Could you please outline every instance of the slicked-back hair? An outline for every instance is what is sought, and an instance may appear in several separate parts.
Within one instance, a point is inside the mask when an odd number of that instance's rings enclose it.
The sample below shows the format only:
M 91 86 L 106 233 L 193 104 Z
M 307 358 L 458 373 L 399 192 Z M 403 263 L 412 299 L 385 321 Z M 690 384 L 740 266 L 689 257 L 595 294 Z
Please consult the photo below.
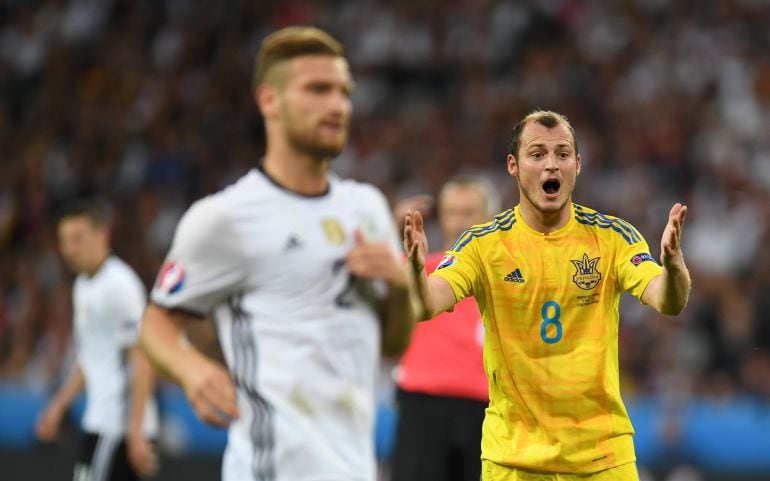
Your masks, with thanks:
M 460 175 L 449 180 L 442 188 L 439 193 L 439 206 L 441 201 L 448 193 L 452 189 L 458 187 L 469 187 L 476 188 L 481 192 L 484 197 L 485 203 L 485 210 L 488 215 L 495 215 L 500 211 L 502 203 L 501 197 L 498 190 L 490 180 L 482 176 Z
M 67 204 L 60 212 L 58 219 L 59 223 L 67 219 L 82 217 L 86 217 L 94 227 L 100 228 L 104 228 L 109 226 L 111 218 L 109 205 L 102 198 L 82 198 L 74 200 Z
M 578 145 L 576 135 L 574 129 L 571 125 L 566 116 L 556 112 L 550 111 L 537 110 L 531 112 L 515 125 L 512 134 L 512 138 L 510 146 L 510 152 L 517 160 L 519 156 L 520 138 L 522 133 L 527 124 L 534 122 L 544 126 L 549 129 L 553 128 L 561 124 L 567 127 L 572 136 L 576 156 L 578 153 Z
M 344 47 L 339 41 L 323 30 L 313 27 L 304 27 L 294 26 L 279 30 L 267 36 L 263 41 L 256 58 L 253 79 L 253 87 L 255 88 L 267 81 L 270 72 L 276 65 L 299 56 L 312 55 L 327 55 L 335 57 L 344 57 L 345 53 Z

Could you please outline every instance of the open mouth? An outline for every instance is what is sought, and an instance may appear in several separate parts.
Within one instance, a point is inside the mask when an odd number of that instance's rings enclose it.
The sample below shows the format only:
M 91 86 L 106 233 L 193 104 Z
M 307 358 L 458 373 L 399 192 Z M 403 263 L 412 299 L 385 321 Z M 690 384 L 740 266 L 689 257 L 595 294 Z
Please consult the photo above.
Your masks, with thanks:
M 558 193 L 560 186 L 560 182 L 555 179 L 549 179 L 543 183 L 542 187 L 545 193 L 551 195 Z

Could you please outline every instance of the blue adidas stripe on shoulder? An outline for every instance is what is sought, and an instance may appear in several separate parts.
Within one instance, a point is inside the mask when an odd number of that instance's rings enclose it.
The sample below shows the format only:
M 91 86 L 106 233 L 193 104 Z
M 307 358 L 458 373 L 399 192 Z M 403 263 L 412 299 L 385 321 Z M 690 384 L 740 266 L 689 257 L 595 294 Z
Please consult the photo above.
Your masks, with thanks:
M 467 230 L 459 236 L 457 240 L 449 250 L 455 250 L 460 244 L 465 245 L 466 241 L 470 239 L 475 234 L 481 234 L 495 230 L 498 225 L 507 223 L 513 216 L 513 210 L 508 210 L 494 216 L 493 221 Z
M 493 232 L 500 230 L 505 231 L 510 229 L 516 221 L 513 209 L 510 209 L 495 216 L 492 222 L 465 231 L 458 239 L 450 249 L 453 251 L 458 252 L 474 238 L 482 237 Z
M 494 228 L 496 223 L 503 223 L 508 221 L 513 215 L 513 210 L 507 210 L 495 216 L 493 221 L 471 228 L 462 233 L 450 249 L 450 250 L 454 250 L 455 247 L 462 242 L 469 236 L 474 233 L 476 233 L 488 231 Z
M 635 228 L 625 220 L 615 217 L 611 217 L 597 211 L 589 212 L 583 211 L 584 207 L 577 204 L 575 204 L 575 208 L 576 214 L 580 214 L 589 220 L 609 224 L 616 224 L 625 230 L 635 242 L 641 240 L 641 236 Z
M 617 229 L 616 228 L 623 229 L 625 235 L 629 236 L 632 243 L 635 243 L 641 240 L 641 235 L 629 224 L 624 220 L 616 218 L 612 219 L 605 216 L 603 214 L 597 213 L 599 215 L 593 215 L 589 213 L 585 213 L 576 211 L 576 218 L 585 220 L 601 227 Z
M 584 225 L 595 226 L 607 229 L 611 229 L 619 233 L 630 246 L 642 240 L 642 237 L 636 229 L 624 220 L 617 218 L 613 218 L 599 212 L 586 212 L 582 206 L 574 204 L 575 210 L 575 217 L 576 221 Z

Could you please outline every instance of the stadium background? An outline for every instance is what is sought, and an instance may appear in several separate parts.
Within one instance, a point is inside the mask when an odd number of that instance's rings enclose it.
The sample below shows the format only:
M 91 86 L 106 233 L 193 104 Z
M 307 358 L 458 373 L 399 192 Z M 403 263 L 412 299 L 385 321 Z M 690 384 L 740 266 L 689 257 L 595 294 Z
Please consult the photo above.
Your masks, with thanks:
M 504 191 L 507 206 L 516 202 L 516 190 L 503 167 L 512 125 L 536 106 L 566 113 L 575 126 L 584 163 L 575 200 L 632 221 L 647 238 L 656 254 L 670 204 L 682 200 L 690 206 L 683 242 L 695 285 L 689 306 L 677 321 L 664 319 L 626 298 L 622 304 L 621 360 L 623 392 L 637 430 L 637 452 L 644 480 L 770 480 L 770 251 L 770 4 L 767 0 L 617 0 L 604 2 L 585 0 L 500 1 L 486 0 L 236 1 L 8 0 L 0 6 L 0 477 L 5 480 L 68 479 L 76 427 L 68 426 L 55 446 L 42 446 L 33 441 L 33 420 L 71 361 L 71 276 L 63 270 L 56 251 L 53 222 L 59 205 L 83 194 L 104 194 L 115 206 L 114 248 L 150 286 L 180 215 L 192 201 L 227 184 L 254 165 L 263 151 L 262 124 L 249 92 L 251 65 L 262 38 L 273 29 L 292 24 L 313 24 L 327 29 L 346 43 L 357 86 L 354 96 L 355 117 L 349 146 L 335 162 L 335 171 L 380 186 L 392 201 L 417 193 L 435 194 L 444 181 L 461 172 L 485 174 Z M 197 424 L 176 387 L 161 384 L 159 394 L 164 414 L 164 466 L 157 479 L 217 479 L 224 433 Z M 386 467 L 395 414 L 384 374 L 377 437 L 379 454 Z

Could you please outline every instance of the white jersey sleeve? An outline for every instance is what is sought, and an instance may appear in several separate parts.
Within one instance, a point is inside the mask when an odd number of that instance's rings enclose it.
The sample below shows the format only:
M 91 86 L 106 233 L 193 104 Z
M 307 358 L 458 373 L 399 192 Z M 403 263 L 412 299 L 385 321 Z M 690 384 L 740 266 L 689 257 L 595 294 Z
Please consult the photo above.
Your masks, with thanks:
M 214 306 L 242 288 L 246 278 L 246 257 L 241 244 L 240 239 L 216 196 L 210 196 L 193 204 L 180 221 L 173 240 L 172 246 L 151 293 L 152 302 L 162 307 L 180 309 L 202 316 L 207 314 Z
M 363 233 L 366 238 L 371 241 L 386 242 L 397 256 L 403 256 L 400 238 L 397 232 L 395 222 L 389 205 L 387 200 L 381 191 L 372 186 L 366 185 L 363 187 L 369 199 L 363 201 L 371 200 L 372 210 L 375 220 L 376 226 L 371 226 L 364 224 L 362 226 Z
M 385 242 L 390 248 L 397 259 L 402 259 L 403 253 L 399 237 L 397 233 L 396 226 L 388 201 L 380 190 L 368 184 L 356 184 L 358 188 L 356 201 L 354 205 L 366 206 L 367 214 L 361 217 L 360 231 L 368 242 Z M 385 297 L 388 290 L 386 281 L 379 279 L 369 282 L 373 289 L 373 293 L 376 298 L 381 299 Z
M 119 293 L 111 298 L 112 319 L 115 323 L 115 335 L 118 346 L 125 348 L 132 347 L 137 343 L 140 324 L 146 302 L 146 295 L 144 286 L 138 277 L 133 272 L 129 272 L 125 275 L 120 277 L 114 284 L 114 292 Z

